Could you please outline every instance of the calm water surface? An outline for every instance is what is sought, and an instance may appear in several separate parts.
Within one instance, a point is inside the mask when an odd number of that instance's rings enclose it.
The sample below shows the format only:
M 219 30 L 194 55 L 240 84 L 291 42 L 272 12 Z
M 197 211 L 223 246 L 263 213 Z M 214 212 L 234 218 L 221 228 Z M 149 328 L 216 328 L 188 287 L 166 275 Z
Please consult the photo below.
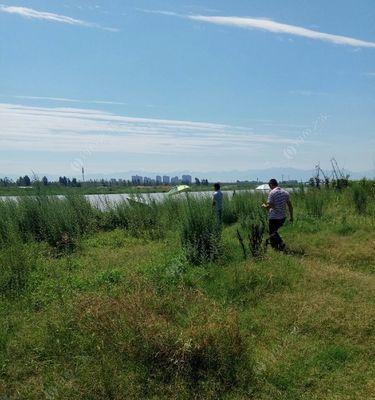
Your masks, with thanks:
M 148 193 L 146 194 L 140 194 L 135 196 L 132 194 L 108 194 L 86 195 L 84 197 L 89 200 L 92 205 L 101 209 L 105 209 L 111 206 L 128 200 L 129 199 L 136 199 L 139 201 L 146 203 L 153 201 L 161 202 L 168 197 L 167 193 Z M 207 197 L 212 197 L 213 193 L 212 191 L 202 191 L 200 192 L 188 192 L 189 196 L 200 197 L 200 198 Z M 250 190 L 236 190 L 236 193 L 246 192 L 253 193 L 257 192 L 266 195 L 269 191 L 257 191 L 252 189 Z M 0 200 L 15 200 L 19 199 L 19 196 L 0 196 Z M 174 196 L 179 198 L 184 198 L 187 194 L 187 193 L 181 193 Z M 233 196 L 233 191 L 223 191 L 223 194 L 230 196 Z M 64 195 L 55 195 L 54 197 L 60 198 L 64 198 Z M 292 190 L 291 188 L 286 190 Z

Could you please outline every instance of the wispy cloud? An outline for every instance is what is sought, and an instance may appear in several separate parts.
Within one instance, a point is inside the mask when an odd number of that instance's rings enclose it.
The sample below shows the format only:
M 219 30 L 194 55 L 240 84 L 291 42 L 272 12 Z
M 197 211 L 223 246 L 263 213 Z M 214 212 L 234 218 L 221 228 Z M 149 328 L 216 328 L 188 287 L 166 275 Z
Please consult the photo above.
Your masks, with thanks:
M 10 96 L 10 97 L 19 99 L 30 100 L 44 100 L 58 102 L 75 103 L 88 104 L 109 105 L 126 105 L 126 103 L 122 102 L 113 101 L 99 100 L 89 100 L 75 99 L 69 98 L 53 97 L 37 96 L 15 95 L 14 96 Z
M 0 12 L 18 15 L 25 18 L 32 19 L 44 20 L 52 22 L 62 23 L 71 25 L 75 25 L 90 28 L 96 28 L 104 30 L 113 32 L 117 32 L 119 29 L 113 28 L 105 27 L 95 23 L 88 22 L 83 20 L 77 19 L 67 16 L 33 9 L 25 7 L 12 6 L 8 6 L 0 4 Z
M 250 128 L 230 125 L 187 121 L 128 117 L 100 111 L 75 108 L 55 108 L 37 107 L 0 103 L 0 146 L 1 150 L 18 150 L 72 152 L 78 152 L 94 143 L 101 143 L 95 151 L 100 152 L 121 152 L 133 154 L 188 154 L 192 152 L 200 154 L 206 154 L 213 151 L 227 154 L 247 154 L 262 145 L 295 144 L 295 140 L 272 134 L 257 134 Z
M 370 77 L 375 77 L 375 72 L 368 72 L 363 74 L 365 75 L 363 76 Z
M 330 93 L 324 92 L 315 91 L 307 90 L 293 90 L 289 91 L 289 94 L 295 95 L 306 96 L 308 97 L 313 96 L 326 96 Z
M 206 23 L 227 26 L 231 26 L 246 29 L 254 29 L 266 31 L 278 34 L 285 34 L 333 43 L 333 44 L 350 46 L 359 48 L 360 47 L 375 48 L 375 42 L 367 41 L 345 36 L 331 34 L 309 29 L 303 27 L 277 22 L 270 19 L 260 18 L 256 18 L 229 16 L 215 16 L 193 15 L 184 15 L 166 11 L 162 11 L 142 10 L 145 12 L 150 12 L 163 15 L 181 17 L 187 19 Z

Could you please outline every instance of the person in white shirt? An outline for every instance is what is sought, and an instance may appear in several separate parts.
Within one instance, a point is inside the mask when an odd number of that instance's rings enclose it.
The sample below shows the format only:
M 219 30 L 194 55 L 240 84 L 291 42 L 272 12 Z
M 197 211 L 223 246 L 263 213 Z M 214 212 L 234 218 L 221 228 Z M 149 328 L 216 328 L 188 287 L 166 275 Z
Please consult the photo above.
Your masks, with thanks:
M 269 186 L 271 190 L 269 193 L 267 203 L 262 205 L 269 213 L 269 226 L 270 240 L 271 246 L 277 250 L 284 250 L 285 245 L 278 233 L 278 229 L 283 225 L 286 219 L 286 206 L 288 206 L 290 217 L 290 222 L 293 222 L 293 207 L 289 197 L 289 193 L 285 190 L 279 187 L 278 183 L 276 179 L 271 179 L 269 182 Z
M 218 222 L 220 225 L 222 222 L 223 200 L 223 195 L 221 191 L 221 188 L 219 183 L 214 183 L 214 188 L 215 192 L 214 192 L 212 205 L 215 209 Z

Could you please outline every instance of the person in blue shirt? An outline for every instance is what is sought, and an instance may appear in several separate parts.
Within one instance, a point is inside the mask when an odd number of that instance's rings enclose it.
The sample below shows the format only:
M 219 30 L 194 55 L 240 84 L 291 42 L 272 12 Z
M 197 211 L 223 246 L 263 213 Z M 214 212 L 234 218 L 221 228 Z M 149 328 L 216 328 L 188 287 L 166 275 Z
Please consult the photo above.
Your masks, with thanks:
M 221 191 L 221 188 L 219 183 L 215 183 L 214 186 L 215 193 L 214 191 L 212 206 L 214 207 L 216 214 L 218 222 L 220 225 L 222 222 L 223 202 L 223 195 Z

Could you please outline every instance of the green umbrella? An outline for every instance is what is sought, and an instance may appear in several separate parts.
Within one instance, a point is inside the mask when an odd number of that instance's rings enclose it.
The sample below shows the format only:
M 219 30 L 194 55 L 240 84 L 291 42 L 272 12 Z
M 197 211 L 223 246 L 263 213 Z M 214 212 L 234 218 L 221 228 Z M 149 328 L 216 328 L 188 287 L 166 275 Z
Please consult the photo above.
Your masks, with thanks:
M 186 185 L 178 185 L 174 187 L 168 192 L 166 193 L 169 195 L 173 195 L 178 194 L 187 190 L 191 188 L 190 187 Z

